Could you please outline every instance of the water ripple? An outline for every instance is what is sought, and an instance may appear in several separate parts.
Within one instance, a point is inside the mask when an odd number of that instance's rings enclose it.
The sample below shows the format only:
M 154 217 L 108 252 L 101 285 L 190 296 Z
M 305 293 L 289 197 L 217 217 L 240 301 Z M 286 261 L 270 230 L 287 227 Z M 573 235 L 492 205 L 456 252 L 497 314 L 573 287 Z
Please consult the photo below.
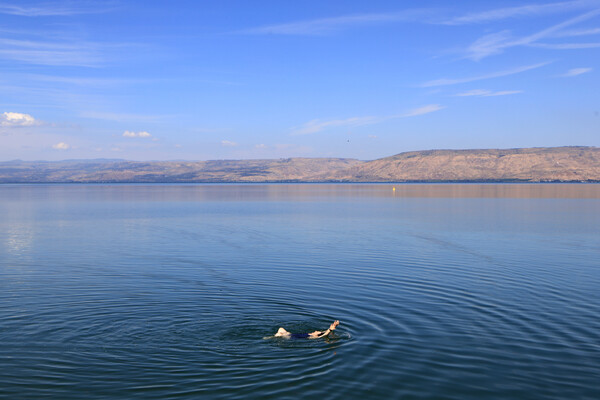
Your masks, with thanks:
M 181 199 L 161 186 L 152 201 L 142 201 L 138 189 L 152 194 L 152 186 L 88 190 L 105 197 L 92 203 L 85 188 L 69 187 L 30 189 L 37 196 L 13 195 L 20 200 L 0 202 L 4 216 L 0 237 L 0 398 L 272 398 L 325 397 L 333 399 L 362 398 L 598 398 L 600 309 L 600 276 L 598 272 L 600 203 L 595 199 L 447 199 L 393 198 L 385 195 L 380 184 L 372 198 L 363 186 L 358 197 L 343 198 L 337 187 L 332 198 L 310 185 L 300 202 L 287 197 L 282 186 L 273 200 L 264 200 L 255 186 L 251 201 L 220 200 L 216 187 L 204 198 L 196 186 L 186 187 Z M 324 329 L 336 318 L 342 323 L 330 339 L 306 340 L 267 339 L 281 326 L 296 333 Z

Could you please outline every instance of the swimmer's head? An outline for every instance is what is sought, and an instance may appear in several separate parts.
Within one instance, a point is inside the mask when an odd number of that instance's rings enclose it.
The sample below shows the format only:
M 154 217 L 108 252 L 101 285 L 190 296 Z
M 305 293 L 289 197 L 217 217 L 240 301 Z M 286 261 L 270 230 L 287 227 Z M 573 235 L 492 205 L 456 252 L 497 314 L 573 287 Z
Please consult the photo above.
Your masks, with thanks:
M 279 337 L 286 336 L 290 335 L 290 333 L 284 329 L 285 328 L 280 327 L 275 335 L 275 337 Z

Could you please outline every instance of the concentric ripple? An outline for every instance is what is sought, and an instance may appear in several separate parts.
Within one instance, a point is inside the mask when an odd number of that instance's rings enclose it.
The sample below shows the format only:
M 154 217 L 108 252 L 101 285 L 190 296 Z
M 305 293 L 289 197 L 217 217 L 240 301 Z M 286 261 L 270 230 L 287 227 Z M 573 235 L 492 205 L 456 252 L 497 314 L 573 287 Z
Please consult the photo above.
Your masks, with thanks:
M 171 398 L 276 399 L 317 397 L 330 399 L 367 398 L 564 398 L 599 399 L 600 353 L 600 186 L 546 185 L 396 185 L 396 192 L 388 185 L 4 185 L 0 191 L 0 398 Z M 293 333 L 324 329 L 335 319 L 342 321 L 335 335 L 325 340 L 289 340 L 270 337 L 281 325 Z

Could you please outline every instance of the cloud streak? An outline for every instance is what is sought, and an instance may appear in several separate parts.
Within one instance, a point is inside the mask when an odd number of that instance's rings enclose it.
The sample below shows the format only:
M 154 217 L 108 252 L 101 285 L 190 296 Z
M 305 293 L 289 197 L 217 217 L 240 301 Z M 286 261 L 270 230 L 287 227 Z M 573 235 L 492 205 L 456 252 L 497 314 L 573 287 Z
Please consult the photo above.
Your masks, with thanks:
M 328 128 L 341 127 L 353 127 L 371 124 L 379 122 L 381 118 L 369 116 L 365 117 L 354 117 L 345 119 L 331 120 L 324 121 L 319 119 L 315 119 L 305 123 L 302 127 L 294 129 L 292 133 L 295 135 L 302 135 L 316 133 Z
M 91 67 L 99 65 L 103 60 L 94 44 L 89 43 L 83 44 L 79 44 L 63 42 L 52 42 L 42 41 L 0 38 L 0 58 L 31 64 L 51 66 L 76 66 Z
M 481 97 L 489 97 L 509 95 L 522 93 L 524 91 L 518 90 L 512 90 L 498 91 L 494 92 L 489 90 L 479 89 L 475 89 L 468 91 L 459 93 L 454 96 L 461 97 L 468 97 L 472 96 Z
M 42 82 L 55 83 L 78 86 L 96 86 L 100 87 L 113 86 L 118 86 L 139 84 L 152 82 L 151 80 L 145 79 L 138 79 L 130 78 L 126 79 L 114 78 L 94 78 L 74 76 L 60 76 L 54 75 L 34 74 L 29 73 L 25 74 L 15 74 L 10 77 L 37 81 Z
M 512 39 L 509 31 L 503 31 L 483 36 L 470 45 L 466 50 L 467 54 L 467 58 L 477 61 L 489 56 L 502 53 L 506 49 L 517 46 L 522 46 L 535 45 L 540 40 L 557 35 L 563 29 L 567 27 L 595 17 L 600 14 L 600 8 L 585 13 L 549 27 L 533 34 L 524 37 Z M 561 47 L 561 45 L 556 45 L 552 47 L 547 46 L 547 48 L 561 49 L 574 48 L 572 47 Z
M 58 2 L 46 3 L 35 6 L 28 6 L 6 3 L 0 3 L 0 14 L 15 15 L 15 16 L 36 17 L 69 16 L 82 14 L 99 13 L 109 11 L 110 9 L 106 7 L 107 3 L 101 3 L 87 2 L 83 1 L 71 2 Z M 101 6 L 98 4 L 104 4 Z
M 578 76 L 583 74 L 588 73 L 592 71 L 592 68 L 573 68 L 566 72 L 566 73 L 560 76 L 565 77 L 573 77 Z
M 101 67 L 117 60 L 131 57 L 135 49 L 148 48 L 149 44 L 118 42 L 83 41 L 78 34 L 73 32 L 47 31 L 32 29 L 26 31 L 6 32 L 0 31 L 0 60 L 3 59 L 28 64 L 50 66 Z
M 600 34 L 600 28 L 593 28 L 589 29 L 571 30 L 559 32 L 558 32 L 552 36 L 554 37 L 573 37 L 584 36 L 595 35 Z
M 259 35 L 269 34 L 276 35 L 303 35 L 316 36 L 325 35 L 360 26 L 373 25 L 392 22 L 405 21 L 414 21 L 430 12 L 426 10 L 414 9 L 416 10 L 406 10 L 401 12 L 391 13 L 373 13 L 367 14 L 347 15 L 335 17 L 307 20 L 257 27 L 235 32 L 237 33 Z
M 549 62 L 544 62 L 536 64 L 519 67 L 513 69 L 495 72 L 493 73 L 471 77 L 454 79 L 449 79 L 445 78 L 429 81 L 424 83 L 419 86 L 424 87 L 432 87 L 452 85 L 484 80 L 508 76 L 524 72 L 542 67 L 549 64 Z
M 411 110 L 405 113 L 390 117 L 387 119 L 396 118 L 402 118 L 418 116 L 426 114 L 440 110 L 444 108 L 446 108 L 445 107 L 438 104 L 431 104 L 425 106 L 414 109 Z
M 562 50 L 568 50 L 585 49 L 596 48 L 600 47 L 600 43 L 559 43 L 555 44 L 545 43 L 537 43 L 532 45 L 532 47 L 536 47 L 549 49 Z
M 511 18 L 546 15 L 593 7 L 598 5 L 600 2 L 588 0 L 578 0 L 574 1 L 559 2 L 546 4 L 537 4 L 495 9 L 483 12 L 471 13 L 445 21 L 444 24 L 451 25 L 458 25 L 484 23 Z
M 361 117 L 354 117 L 345 119 L 329 120 L 322 120 L 318 119 L 312 120 L 299 127 L 293 128 L 291 134 L 294 135 L 301 135 L 312 134 L 320 132 L 330 128 L 343 127 L 355 127 L 380 123 L 387 120 L 412 117 L 423 115 L 443 109 L 444 107 L 438 104 L 432 104 L 410 110 L 404 113 L 395 115 L 380 117 L 371 116 Z
M 165 116 L 153 115 L 134 114 L 124 113 L 103 112 L 91 111 L 85 111 L 80 113 L 80 116 L 84 118 L 97 119 L 110 121 L 123 122 L 155 122 L 165 118 Z

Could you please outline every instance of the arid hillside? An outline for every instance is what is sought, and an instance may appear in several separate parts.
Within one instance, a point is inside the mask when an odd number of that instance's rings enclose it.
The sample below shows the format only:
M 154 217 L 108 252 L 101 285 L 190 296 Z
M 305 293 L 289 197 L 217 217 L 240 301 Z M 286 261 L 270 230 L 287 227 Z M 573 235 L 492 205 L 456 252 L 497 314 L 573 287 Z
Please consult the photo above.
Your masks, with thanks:
M 371 182 L 516 181 L 539 182 L 553 181 L 576 182 L 581 181 L 600 182 L 600 148 L 590 147 L 559 147 L 547 148 L 468 150 L 436 150 L 409 152 L 371 161 L 335 158 L 296 158 L 269 160 L 242 160 L 139 162 L 116 160 L 76 160 L 56 162 L 35 162 L 13 161 L 0 163 L 0 183 L 34 183 L 67 182 L 78 183 L 157 182 Z
M 53 182 L 90 183 L 149 182 L 250 182 L 313 181 L 315 175 L 331 175 L 363 162 L 352 159 L 322 158 L 290 158 L 271 160 L 224 160 L 189 162 L 185 161 L 169 161 L 143 162 L 100 160 L 77 160 L 57 162 L 31 162 L 15 161 L 0 163 L 0 183 L 18 182 L 45 183 Z
M 356 181 L 523 181 L 537 182 L 544 181 L 600 181 L 600 148 L 590 147 L 558 147 L 556 148 L 540 148 L 472 150 L 438 150 L 409 152 L 356 165 L 336 175 L 337 179 Z

